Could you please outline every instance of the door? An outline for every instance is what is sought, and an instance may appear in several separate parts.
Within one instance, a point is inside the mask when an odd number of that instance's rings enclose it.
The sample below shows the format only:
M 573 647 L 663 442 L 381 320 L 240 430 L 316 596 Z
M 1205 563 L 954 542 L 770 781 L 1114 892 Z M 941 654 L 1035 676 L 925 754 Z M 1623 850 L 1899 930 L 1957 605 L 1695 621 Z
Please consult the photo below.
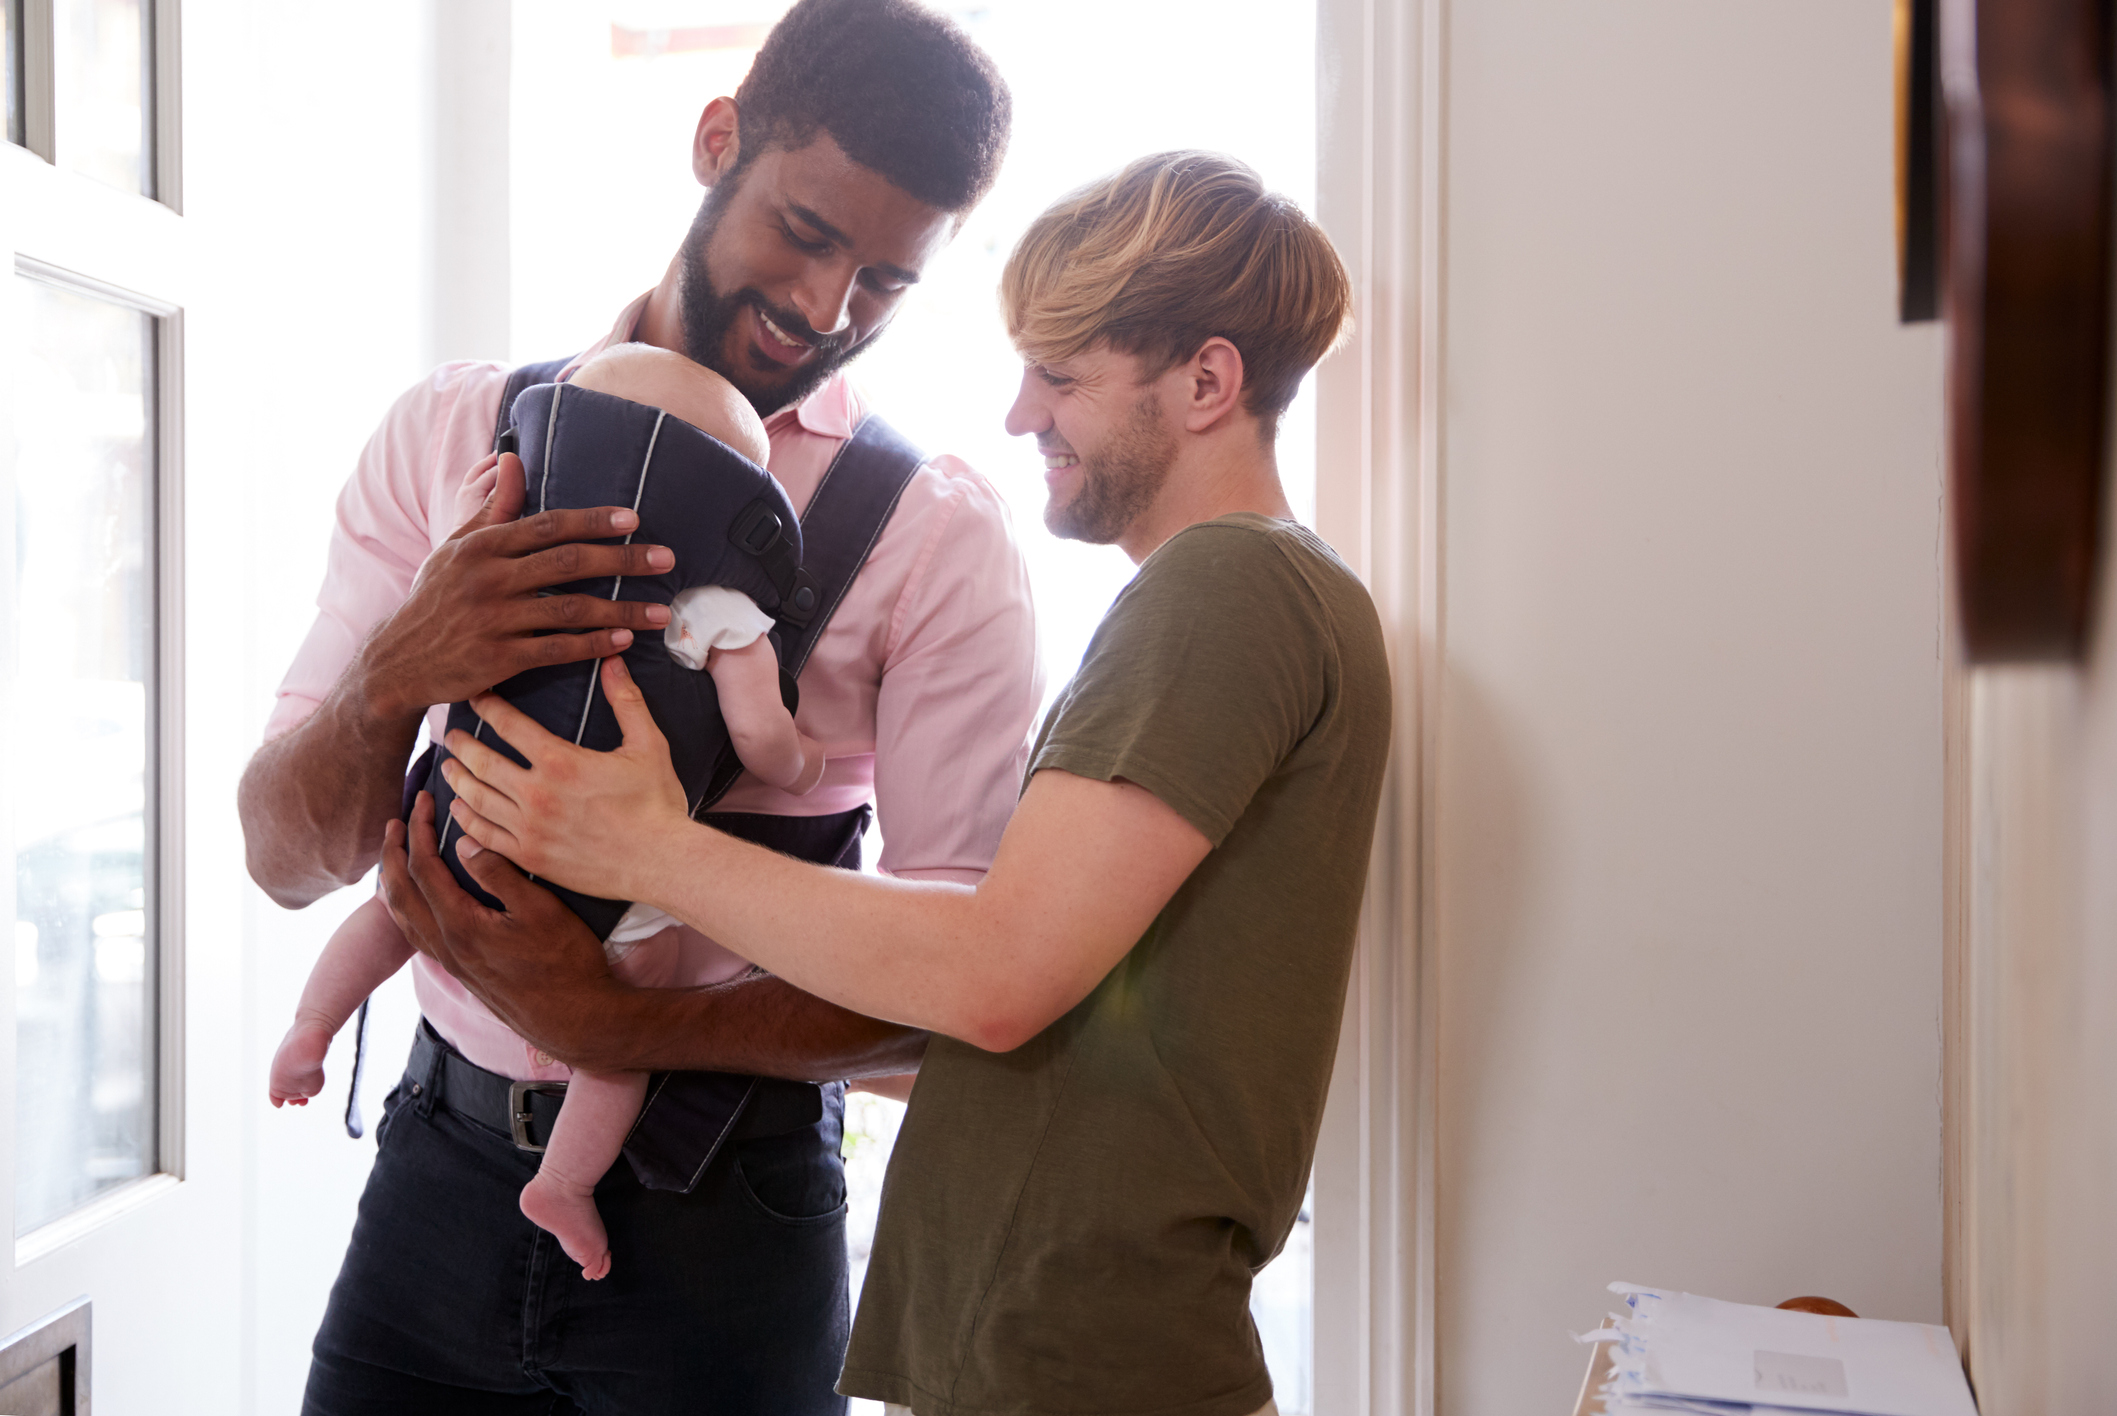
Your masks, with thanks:
M 234 1134 L 219 1095 L 232 1096 L 232 1036 L 200 1009 L 214 948 L 191 949 L 189 874 L 226 866 L 225 847 L 187 856 L 185 841 L 200 834 L 187 797 L 183 334 L 194 262 L 181 206 L 177 6 L 170 0 L 6 0 L 7 143 L 0 146 L 0 240 L 9 255 L 0 302 L 0 588 L 0 790 L 10 868 L 0 873 L 12 912 L 10 963 L 0 987 L 0 1201 L 7 1255 L 0 1267 L 0 1332 L 26 1328 L 85 1296 L 102 1368 L 91 1379 L 103 1411 L 234 1408 L 240 1228 Z

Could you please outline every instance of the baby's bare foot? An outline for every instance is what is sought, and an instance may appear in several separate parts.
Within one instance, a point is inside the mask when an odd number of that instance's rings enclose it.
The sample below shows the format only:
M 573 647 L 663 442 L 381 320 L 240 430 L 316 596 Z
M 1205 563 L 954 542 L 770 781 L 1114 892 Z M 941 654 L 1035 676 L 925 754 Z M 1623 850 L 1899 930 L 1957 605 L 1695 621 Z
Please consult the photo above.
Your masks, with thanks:
M 298 1020 L 283 1039 L 270 1067 L 269 1094 L 274 1107 L 289 1103 L 301 1105 L 322 1090 L 325 1081 L 322 1063 L 335 1030 L 320 1021 Z
M 593 1281 L 605 1277 L 611 1268 L 606 1232 L 590 1191 L 574 1191 L 553 1175 L 540 1171 L 521 1192 L 520 1207 L 525 1216 L 558 1239 L 564 1252 L 582 1267 L 584 1279 Z

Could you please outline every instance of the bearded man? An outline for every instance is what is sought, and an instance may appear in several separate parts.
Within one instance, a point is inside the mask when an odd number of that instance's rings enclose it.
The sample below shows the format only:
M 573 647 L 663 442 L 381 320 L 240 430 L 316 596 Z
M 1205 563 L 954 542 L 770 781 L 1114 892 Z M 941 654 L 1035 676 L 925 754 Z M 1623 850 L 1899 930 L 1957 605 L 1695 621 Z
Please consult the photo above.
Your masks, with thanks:
M 1013 803 L 1039 689 L 1027 576 L 997 493 L 959 460 L 921 457 L 871 417 L 841 369 L 872 342 L 993 181 L 1007 140 L 1009 95 L 988 59 L 949 21 L 904 0 L 801 0 L 773 30 L 737 94 L 708 103 L 695 131 L 691 166 L 708 193 L 667 274 L 579 358 L 524 370 L 450 363 L 402 396 L 371 439 L 343 493 L 317 617 L 239 791 L 251 875 L 279 904 L 297 908 L 358 879 L 375 863 L 423 717 L 532 667 L 608 656 L 668 622 L 664 605 L 549 592 L 571 581 L 667 570 L 667 548 L 617 544 L 638 522 L 624 507 L 523 517 L 520 461 L 489 454 L 520 385 L 557 377 L 611 342 L 640 341 L 680 352 L 726 376 L 766 417 L 772 471 L 801 515 L 812 568 L 811 620 L 781 627 L 805 652 L 797 724 L 828 756 L 823 782 L 801 798 L 741 777 L 710 814 L 727 829 L 812 861 L 854 863 L 871 808 L 887 825 L 880 869 L 908 879 L 973 884 L 988 868 Z M 415 966 L 423 1019 L 406 1076 L 392 1094 L 347 1256 L 316 1340 L 305 1412 L 830 1412 L 848 1325 L 839 1080 L 907 1073 L 918 1065 L 925 1034 L 837 1007 L 759 972 L 697 931 L 683 931 L 684 990 L 702 1010 L 659 1035 L 631 1033 L 632 1068 L 727 1075 L 658 1091 L 634 1136 L 656 1142 L 613 1168 L 595 1192 L 615 1257 L 611 1276 L 592 1285 L 515 1206 L 567 1066 L 509 1028 L 430 961 Z M 458 525 L 458 493 L 477 478 L 496 484 L 482 507 Z

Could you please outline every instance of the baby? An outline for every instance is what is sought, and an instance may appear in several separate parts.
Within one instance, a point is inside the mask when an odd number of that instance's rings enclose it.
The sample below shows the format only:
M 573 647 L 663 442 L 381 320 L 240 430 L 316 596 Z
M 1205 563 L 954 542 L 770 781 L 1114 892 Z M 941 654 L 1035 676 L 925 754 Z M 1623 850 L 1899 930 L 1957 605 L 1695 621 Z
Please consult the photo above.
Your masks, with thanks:
M 672 660 L 711 673 L 722 717 L 743 767 L 771 785 L 803 795 L 820 780 L 825 758 L 817 743 L 798 731 L 781 695 L 778 657 L 766 634 L 774 622 L 746 594 L 728 587 L 705 584 L 678 592 L 664 638 Z M 603 1278 L 610 1269 L 607 1235 L 593 1200 L 594 1186 L 615 1161 L 641 1109 L 647 1080 L 645 1073 L 596 1073 L 574 1071 L 538 1171 L 520 1195 L 524 1215 L 554 1235 L 588 1280 Z M 357 909 L 327 943 L 303 990 L 294 1023 L 275 1055 L 270 1074 L 271 1102 L 303 1104 L 324 1086 L 322 1064 L 329 1042 L 368 995 L 407 962 L 413 953 L 378 896 Z M 762 467 L 770 449 L 763 425 L 747 400 L 720 376 L 672 352 L 643 344 L 612 346 L 581 365 L 569 385 L 659 407 Z M 634 903 L 605 941 L 613 962 L 638 949 L 675 950 L 674 919 Z M 459 525 L 490 489 L 490 475 L 464 487 Z M 667 974 L 637 959 L 631 972 Z

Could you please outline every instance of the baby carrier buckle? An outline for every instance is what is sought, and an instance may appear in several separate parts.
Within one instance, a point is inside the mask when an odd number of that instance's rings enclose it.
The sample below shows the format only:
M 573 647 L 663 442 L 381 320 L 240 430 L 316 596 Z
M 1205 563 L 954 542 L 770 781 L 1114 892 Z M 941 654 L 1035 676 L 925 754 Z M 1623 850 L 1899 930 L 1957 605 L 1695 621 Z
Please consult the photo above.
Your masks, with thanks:
M 533 1142 L 531 1131 L 535 1116 L 528 1098 L 536 1094 L 563 1097 L 567 1090 L 566 1082 L 516 1080 L 511 1082 L 509 1090 L 509 1117 L 514 1145 L 521 1151 L 542 1154 L 547 1146 Z

